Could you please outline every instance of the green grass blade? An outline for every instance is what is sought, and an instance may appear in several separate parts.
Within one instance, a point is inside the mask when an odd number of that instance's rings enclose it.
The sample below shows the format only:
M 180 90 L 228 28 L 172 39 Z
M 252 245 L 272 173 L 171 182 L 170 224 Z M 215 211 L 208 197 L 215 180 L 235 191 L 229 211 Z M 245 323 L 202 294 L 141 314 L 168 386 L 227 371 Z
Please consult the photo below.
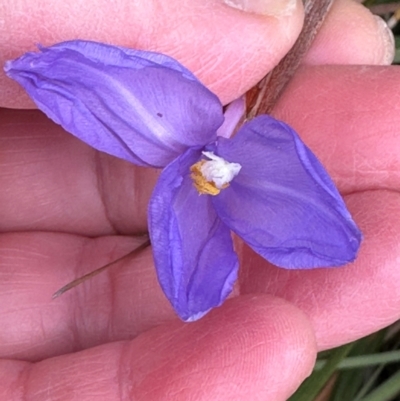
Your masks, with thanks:
M 393 63 L 397 63 L 396 64 L 400 63 L 400 36 L 396 36 L 395 39 L 395 54 Z
M 365 397 L 360 400 L 363 401 L 388 401 L 393 400 L 393 398 L 400 394 L 400 371 L 399 371 L 393 375 L 386 381 L 382 384 L 374 389 L 372 392 Z
M 358 369 L 354 369 L 352 366 L 348 369 L 341 370 L 336 378 L 336 382 L 331 395 L 330 401 L 354 401 L 354 397 L 355 397 L 363 385 L 365 375 Z M 340 362 L 339 366 L 350 359 L 358 357 L 367 353 L 375 353 L 380 349 L 386 332 L 383 330 L 359 340 L 355 343 L 348 357 Z
M 353 401 L 361 401 L 361 400 L 371 389 L 375 384 L 376 383 L 378 378 L 385 366 L 386 365 L 380 365 L 369 377 L 365 384 L 362 387 L 356 395 Z
M 400 362 L 400 350 L 392 351 L 373 354 L 348 357 L 340 362 L 337 368 L 340 370 L 360 368 L 368 367 L 376 365 Z M 326 361 L 324 360 L 319 360 L 316 364 L 314 369 L 318 370 L 322 369 Z
M 353 347 L 354 343 L 351 343 L 333 350 L 329 358 L 321 369 L 317 371 L 314 371 L 312 375 L 304 381 L 295 394 L 290 397 L 288 401 L 312 401 L 319 393 L 325 385 L 335 372 L 339 363 L 343 360 Z

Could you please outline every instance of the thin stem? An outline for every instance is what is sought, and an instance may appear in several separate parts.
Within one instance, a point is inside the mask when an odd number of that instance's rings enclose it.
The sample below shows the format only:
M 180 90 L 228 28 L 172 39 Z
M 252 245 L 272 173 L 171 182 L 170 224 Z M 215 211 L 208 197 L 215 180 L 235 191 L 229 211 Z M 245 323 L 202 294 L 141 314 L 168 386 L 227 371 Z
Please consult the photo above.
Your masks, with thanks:
M 305 0 L 305 17 L 303 29 L 293 47 L 274 69 L 257 85 L 255 90 L 250 90 L 247 95 L 248 111 L 247 119 L 250 119 L 260 114 L 270 114 L 278 99 L 297 70 L 303 57 L 309 49 L 325 19 L 334 0 Z
M 55 299 L 76 286 L 106 270 L 107 268 L 111 267 L 124 260 L 130 258 L 134 256 L 149 246 L 150 246 L 150 240 L 146 240 L 143 244 L 140 245 L 132 251 L 125 255 L 110 263 L 80 277 L 72 281 L 61 288 L 53 294 L 52 298 Z

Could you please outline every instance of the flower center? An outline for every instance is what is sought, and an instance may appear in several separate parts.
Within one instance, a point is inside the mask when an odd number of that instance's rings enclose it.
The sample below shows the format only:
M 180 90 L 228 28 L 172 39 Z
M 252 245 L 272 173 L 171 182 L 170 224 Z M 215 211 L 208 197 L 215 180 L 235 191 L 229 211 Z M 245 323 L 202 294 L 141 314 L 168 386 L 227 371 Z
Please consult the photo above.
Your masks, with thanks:
M 210 160 L 201 160 L 190 167 L 191 175 L 195 187 L 200 194 L 217 195 L 219 194 L 221 189 L 227 188 L 232 180 L 240 171 L 242 166 L 237 163 L 232 163 L 228 162 L 221 157 L 217 156 L 212 152 L 201 152 Z

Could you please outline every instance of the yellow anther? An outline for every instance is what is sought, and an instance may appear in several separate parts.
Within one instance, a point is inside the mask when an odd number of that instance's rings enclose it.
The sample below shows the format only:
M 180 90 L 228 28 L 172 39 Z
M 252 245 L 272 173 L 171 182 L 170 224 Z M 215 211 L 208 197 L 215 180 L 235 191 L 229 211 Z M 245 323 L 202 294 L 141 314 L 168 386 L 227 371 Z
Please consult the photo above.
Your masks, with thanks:
M 206 163 L 206 160 L 201 160 L 190 167 L 191 175 L 192 181 L 193 179 L 194 186 L 200 194 L 205 194 L 214 196 L 219 194 L 221 190 L 226 188 L 230 185 L 228 183 L 223 185 L 221 188 L 217 188 L 216 184 L 212 181 L 207 181 L 201 172 L 201 168 L 204 163 Z

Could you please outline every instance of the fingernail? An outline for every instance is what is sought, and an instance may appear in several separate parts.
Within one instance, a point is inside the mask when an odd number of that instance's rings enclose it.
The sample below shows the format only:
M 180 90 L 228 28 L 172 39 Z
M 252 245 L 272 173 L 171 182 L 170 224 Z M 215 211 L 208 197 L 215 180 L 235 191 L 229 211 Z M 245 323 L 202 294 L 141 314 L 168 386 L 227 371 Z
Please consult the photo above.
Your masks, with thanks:
M 378 26 L 378 31 L 380 35 L 383 42 L 383 53 L 382 57 L 381 64 L 386 65 L 390 65 L 393 61 L 395 53 L 395 41 L 394 36 L 392 31 L 384 20 L 380 16 L 375 16 L 376 22 Z
M 297 6 L 298 2 L 297 0 L 223 0 L 224 3 L 230 6 L 247 12 L 265 15 L 269 15 L 279 17 L 293 14 Z

